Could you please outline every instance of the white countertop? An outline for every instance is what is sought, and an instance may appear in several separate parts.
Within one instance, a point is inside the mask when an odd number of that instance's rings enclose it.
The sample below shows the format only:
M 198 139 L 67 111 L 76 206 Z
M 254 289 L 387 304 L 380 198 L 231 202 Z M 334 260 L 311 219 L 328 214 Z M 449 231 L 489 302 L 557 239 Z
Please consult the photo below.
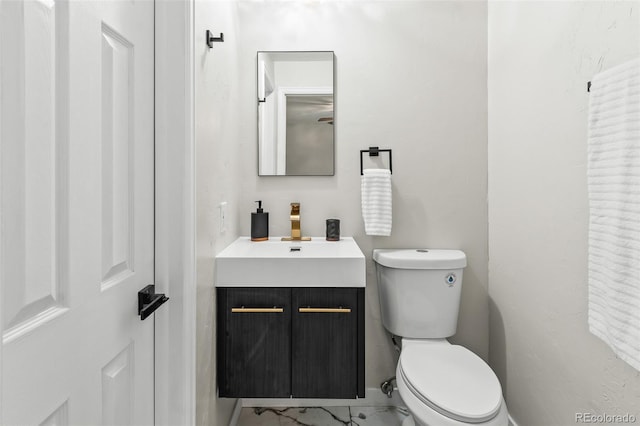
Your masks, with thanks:
M 215 285 L 219 287 L 366 287 L 365 257 L 353 238 L 344 236 L 340 241 L 328 241 L 323 237 L 312 237 L 311 241 L 281 241 L 281 237 L 271 237 L 268 241 L 252 242 L 249 237 L 240 237 L 216 256 Z

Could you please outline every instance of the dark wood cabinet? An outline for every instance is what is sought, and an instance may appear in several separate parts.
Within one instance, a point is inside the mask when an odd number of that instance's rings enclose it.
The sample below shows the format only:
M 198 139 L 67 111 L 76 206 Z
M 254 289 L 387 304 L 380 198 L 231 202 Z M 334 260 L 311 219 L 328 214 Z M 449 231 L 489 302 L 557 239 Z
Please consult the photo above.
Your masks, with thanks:
M 291 339 L 291 290 L 287 288 L 219 288 L 217 308 L 218 330 L 217 345 L 218 383 L 220 396 L 235 397 L 289 397 L 291 385 L 290 353 Z
M 348 398 L 364 397 L 364 288 L 218 288 L 218 325 L 218 386 L 220 397 L 245 397 Z M 247 312 L 246 308 L 271 309 L 271 312 Z M 244 306 L 246 311 L 239 311 Z
M 292 323 L 292 395 L 296 397 L 309 398 L 354 398 L 358 393 L 358 313 L 362 310 L 359 305 L 357 288 L 337 288 L 328 290 L 320 288 L 299 288 L 292 291 L 293 318 Z

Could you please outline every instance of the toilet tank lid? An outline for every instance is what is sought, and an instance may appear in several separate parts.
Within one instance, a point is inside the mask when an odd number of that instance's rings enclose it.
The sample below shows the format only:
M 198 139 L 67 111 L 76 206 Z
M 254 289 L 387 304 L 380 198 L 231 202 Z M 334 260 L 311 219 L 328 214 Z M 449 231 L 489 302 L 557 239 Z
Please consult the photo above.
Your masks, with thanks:
M 390 268 L 405 269 L 457 269 L 466 267 L 466 257 L 465 253 L 459 250 L 445 249 L 373 249 L 373 259 L 376 263 Z

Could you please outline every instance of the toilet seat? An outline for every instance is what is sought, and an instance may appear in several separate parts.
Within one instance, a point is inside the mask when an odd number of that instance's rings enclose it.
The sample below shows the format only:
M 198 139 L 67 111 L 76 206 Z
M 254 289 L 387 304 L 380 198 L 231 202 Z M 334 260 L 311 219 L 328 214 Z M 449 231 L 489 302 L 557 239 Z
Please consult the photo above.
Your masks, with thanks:
M 492 370 L 485 362 L 466 348 L 456 345 L 411 344 L 402 350 L 398 367 L 399 372 L 409 391 L 423 403 L 442 415 L 458 421 L 469 423 L 483 423 L 496 416 L 502 404 L 501 386 Z

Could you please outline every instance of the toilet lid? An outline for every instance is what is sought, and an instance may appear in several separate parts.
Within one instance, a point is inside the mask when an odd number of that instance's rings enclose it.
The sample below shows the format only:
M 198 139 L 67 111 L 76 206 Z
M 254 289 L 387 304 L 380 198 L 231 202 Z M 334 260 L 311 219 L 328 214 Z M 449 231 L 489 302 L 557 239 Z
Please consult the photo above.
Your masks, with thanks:
M 464 422 L 477 423 L 486 421 L 494 417 L 500 408 L 502 401 L 500 384 L 490 367 L 474 353 L 458 345 L 411 345 L 402 349 L 400 360 L 400 372 L 410 391 L 431 408 L 448 417 Z

